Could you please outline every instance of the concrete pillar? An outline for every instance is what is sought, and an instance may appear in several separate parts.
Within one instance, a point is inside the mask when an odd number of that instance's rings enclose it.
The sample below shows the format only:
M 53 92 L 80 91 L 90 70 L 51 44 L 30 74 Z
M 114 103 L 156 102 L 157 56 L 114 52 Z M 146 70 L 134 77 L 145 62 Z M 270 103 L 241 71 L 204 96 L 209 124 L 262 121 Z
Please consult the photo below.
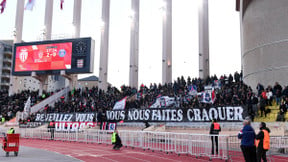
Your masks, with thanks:
M 242 23 L 243 14 L 242 9 L 243 11 L 243 0 L 240 0 L 240 7 L 239 5 L 240 13 L 239 11 L 240 15 L 239 13 L 240 27 L 240 35 L 241 43 L 240 41 L 241 47 L 241 57 L 243 54 L 243 21 Z M 242 56 L 241 59 L 241 71 L 243 71 L 243 65 Z
M 17 3 L 16 13 L 15 22 L 15 28 L 13 32 L 14 32 L 14 43 L 20 43 L 22 40 L 22 34 L 23 24 L 24 10 L 24 6 L 25 0 L 18 0 Z M 12 76 L 12 72 L 11 70 L 10 77 L 10 83 L 9 92 L 9 96 L 12 95 L 17 92 L 17 88 L 18 90 L 20 85 L 18 82 L 18 78 L 16 76 Z M 12 59 L 13 61 L 13 57 L 12 55 Z M 12 62 L 12 66 L 14 66 L 13 64 Z
M 39 90 L 38 95 L 41 96 L 42 96 L 43 92 L 43 90 L 47 90 L 48 84 L 48 75 L 44 75 L 38 76 L 37 77 L 36 72 L 32 72 L 31 75 L 31 77 L 36 79 L 38 80 L 40 84 L 39 86 Z
M 52 30 L 53 11 L 53 4 L 54 0 L 46 0 L 44 20 L 44 25 L 45 27 L 43 35 L 43 40 L 51 40 Z M 34 76 L 31 74 L 35 79 L 40 78 L 42 79 L 38 79 L 39 83 L 40 83 L 39 90 L 39 95 L 42 95 L 43 91 L 47 91 L 48 87 L 48 81 L 49 77 L 47 76 L 36 77 L 34 73 Z
M 74 0 L 73 18 L 73 26 L 75 30 L 74 33 L 75 31 L 74 35 L 74 38 L 80 38 L 81 22 L 81 18 L 82 4 L 82 0 Z M 70 90 L 72 87 L 72 89 L 76 87 L 77 86 L 78 76 L 77 74 L 71 74 L 71 76 L 72 80 L 69 80 L 69 84 Z M 66 85 L 65 87 L 67 87 Z
M 200 5 L 199 6 L 199 48 L 199 77 L 204 79 L 210 75 L 209 62 L 209 24 L 208 5 L 208 0 L 202 0 Z
M 103 23 L 101 29 L 101 37 L 100 54 L 100 58 L 99 77 L 99 88 L 106 91 L 108 86 L 107 84 L 108 66 L 108 58 L 109 40 L 109 20 L 110 4 L 110 0 L 102 0 L 102 19 Z
M 130 37 L 130 64 L 129 71 L 130 69 L 129 76 L 129 86 L 131 87 L 138 88 L 138 75 L 139 57 L 139 0 L 132 0 L 131 4 L 131 8 L 132 12 L 130 16 L 131 20 Z
M 169 83 L 173 82 L 172 81 L 172 0 L 164 0 L 165 3 L 163 7 L 163 25 L 162 49 L 162 84 Z
M 83 0 L 74 0 L 74 4 L 73 17 L 73 24 L 75 28 L 75 32 L 74 36 L 75 38 L 79 38 L 80 37 L 81 17 L 82 1 Z
M 44 40 L 51 40 L 52 26 L 53 10 L 53 1 L 55 0 L 46 0 L 45 16 L 44 24 L 45 28 L 45 36 Z

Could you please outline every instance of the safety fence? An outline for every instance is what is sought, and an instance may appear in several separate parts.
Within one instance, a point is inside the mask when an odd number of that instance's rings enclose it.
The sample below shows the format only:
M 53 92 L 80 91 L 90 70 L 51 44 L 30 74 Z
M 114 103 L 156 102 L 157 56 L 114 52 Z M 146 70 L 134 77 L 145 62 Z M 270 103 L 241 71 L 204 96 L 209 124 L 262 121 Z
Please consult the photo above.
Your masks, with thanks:
M 233 156 L 242 156 L 240 148 L 240 140 L 235 136 L 220 135 L 214 136 L 203 134 L 174 133 L 170 132 L 134 131 L 129 131 L 119 130 L 119 136 L 121 137 L 122 143 L 125 147 L 137 148 L 145 150 L 157 151 L 161 151 L 167 153 L 175 153 L 179 155 L 183 154 L 187 155 L 191 155 L 196 157 L 207 157 L 211 160 L 215 158 L 222 159 L 227 161 Z M 22 138 L 49 140 L 69 141 L 89 143 L 107 144 L 111 144 L 111 131 L 96 130 L 70 131 L 65 131 L 57 132 L 52 129 L 31 129 L 27 128 L 17 130 L 17 133 L 20 133 Z M 277 153 L 287 153 L 288 147 L 288 137 L 271 137 L 270 141 L 271 145 L 271 148 L 268 154 L 268 159 L 270 155 L 275 155 Z M 218 152 L 215 146 L 214 148 L 214 154 L 212 154 L 212 139 L 214 139 L 214 142 L 218 141 Z M 271 160 L 272 156 L 270 156 Z

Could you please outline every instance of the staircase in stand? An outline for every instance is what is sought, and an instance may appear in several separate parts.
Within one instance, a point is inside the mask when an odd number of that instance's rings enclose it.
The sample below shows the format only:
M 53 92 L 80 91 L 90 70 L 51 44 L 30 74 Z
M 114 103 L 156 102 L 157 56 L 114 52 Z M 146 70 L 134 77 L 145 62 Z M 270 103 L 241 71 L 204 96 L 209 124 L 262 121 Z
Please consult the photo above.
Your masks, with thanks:
M 67 96 L 70 90 L 69 87 L 66 87 L 66 88 L 56 93 L 49 97 L 37 104 L 32 107 L 31 106 L 31 110 L 30 113 L 32 114 L 37 112 L 43 110 L 46 105 L 52 105 L 57 101 L 59 100 L 61 96 Z
M 277 118 L 278 114 L 280 110 L 279 109 L 280 106 L 278 104 L 277 106 L 275 102 L 273 102 L 272 106 L 266 106 L 266 109 L 270 108 L 269 109 L 272 111 L 266 115 L 266 118 L 263 112 L 263 116 L 261 118 L 261 112 L 259 109 L 258 113 L 258 117 L 256 117 L 254 121 L 257 122 L 275 122 Z M 288 119 L 288 113 L 286 113 L 285 118 L 287 122 Z

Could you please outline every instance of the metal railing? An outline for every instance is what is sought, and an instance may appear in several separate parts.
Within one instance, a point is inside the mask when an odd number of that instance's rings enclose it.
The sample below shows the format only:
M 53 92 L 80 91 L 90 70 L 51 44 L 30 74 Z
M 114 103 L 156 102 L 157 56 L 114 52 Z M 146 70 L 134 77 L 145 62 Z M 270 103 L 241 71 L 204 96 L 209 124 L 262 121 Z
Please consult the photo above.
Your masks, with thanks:
M 201 134 L 175 133 L 169 132 L 161 132 L 139 131 L 119 131 L 119 135 L 121 138 L 123 146 L 127 147 L 143 149 L 144 150 L 159 151 L 167 153 L 175 153 L 179 155 L 183 154 L 190 155 L 198 157 L 209 157 L 210 160 L 216 158 L 225 160 L 229 160 L 228 143 L 228 136 L 222 135 L 217 136 L 219 141 L 218 147 L 219 151 L 219 154 L 211 155 L 211 135 Z M 59 132 L 49 129 L 31 129 L 27 128 L 25 129 L 19 129 L 17 133 L 20 133 L 22 138 L 48 140 L 52 139 L 62 141 L 69 141 L 89 143 L 96 143 L 111 144 L 111 131 L 96 130 L 74 131 L 63 131 Z
M 123 146 L 127 147 L 143 149 L 144 150 L 159 151 L 167 153 L 174 153 L 178 155 L 182 154 L 187 155 L 195 156 L 196 158 L 201 157 L 207 157 L 211 160 L 215 158 L 225 160 L 227 161 L 236 156 L 243 157 L 242 153 L 240 149 L 240 141 L 237 136 L 217 135 L 213 136 L 206 134 L 195 134 L 181 133 L 163 132 L 141 131 L 129 131 L 119 130 L 119 135 L 121 138 Z M 88 143 L 111 144 L 111 131 L 95 130 L 64 131 L 55 131 L 51 129 L 36 129 L 26 128 L 17 130 L 17 133 L 20 133 L 22 138 L 34 139 L 49 140 L 51 139 L 61 141 L 70 141 Z M 272 162 L 273 156 L 288 152 L 288 137 L 282 136 L 271 136 L 270 141 L 270 149 L 267 154 L 269 160 Z M 214 147 L 215 151 L 213 156 L 212 152 L 212 148 L 211 139 L 215 137 L 219 138 L 218 139 L 218 153 L 216 152 L 216 148 Z

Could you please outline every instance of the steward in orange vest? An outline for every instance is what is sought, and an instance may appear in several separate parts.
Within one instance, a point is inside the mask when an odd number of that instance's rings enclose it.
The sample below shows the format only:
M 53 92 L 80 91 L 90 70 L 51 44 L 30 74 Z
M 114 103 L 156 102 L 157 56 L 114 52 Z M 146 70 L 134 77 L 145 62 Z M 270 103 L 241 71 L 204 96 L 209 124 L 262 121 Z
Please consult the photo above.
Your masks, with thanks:
M 214 120 L 213 118 L 212 123 L 210 127 L 210 133 L 209 133 L 211 136 L 212 147 L 211 150 L 211 154 L 214 155 L 214 143 L 216 146 L 216 154 L 218 154 L 218 137 L 219 133 L 221 130 L 220 124 L 218 123 L 217 122 L 215 118 Z
M 218 124 L 215 118 L 214 120 L 213 118 L 212 123 L 210 127 L 210 134 L 219 134 L 220 131 L 221 133 L 221 128 L 219 122 Z
M 51 138 L 49 139 L 53 140 L 54 138 L 54 133 L 55 125 L 55 121 L 54 120 L 50 122 L 49 121 L 48 128 L 48 132 L 49 130 L 51 134 Z
M 266 127 L 266 123 L 262 122 L 261 121 L 259 128 L 260 126 L 260 130 L 259 132 L 256 136 L 256 140 L 257 156 L 257 162 L 261 162 L 261 158 L 262 158 L 264 162 L 268 161 L 267 160 L 266 157 L 266 153 L 270 148 L 270 137 L 269 132 L 270 134 L 270 129 Z

